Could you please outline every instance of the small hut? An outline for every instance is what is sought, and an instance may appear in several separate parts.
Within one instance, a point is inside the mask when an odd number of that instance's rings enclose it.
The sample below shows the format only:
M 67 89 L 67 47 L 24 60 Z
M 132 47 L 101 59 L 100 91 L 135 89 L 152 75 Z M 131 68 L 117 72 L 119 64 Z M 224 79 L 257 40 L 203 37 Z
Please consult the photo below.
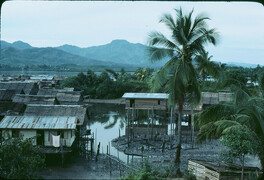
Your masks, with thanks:
M 13 99 L 13 102 L 19 103 L 30 104 L 42 104 L 51 105 L 55 105 L 59 104 L 59 102 L 55 96 L 45 95 L 30 95 L 20 94 L 16 94 Z
M 220 102 L 224 101 L 229 102 L 233 101 L 234 97 L 234 94 L 229 92 L 202 92 L 202 101 L 203 105 L 218 104 Z
M 130 109 L 132 108 L 145 110 L 143 109 L 166 110 L 167 110 L 167 108 L 168 94 L 164 93 L 126 93 L 121 97 L 126 100 L 126 109 Z
M 0 101 L 12 101 L 16 94 L 22 94 L 23 92 L 22 90 L 18 90 L 12 89 L 14 90 L 8 89 L 0 89 Z
M 192 172 L 196 176 L 197 180 L 236 180 L 241 178 L 241 166 L 235 164 L 220 162 L 213 162 L 207 161 L 195 160 L 189 159 L 188 162 L 188 170 Z M 245 167 L 244 170 L 245 176 L 247 176 L 251 173 L 259 173 L 260 169 L 256 167 Z
M 33 138 L 33 145 L 37 145 L 43 147 L 43 148 L 48 147 L 52 147 L 54 146 L 53 137 L 54 136 L 60 135 L 60 140 L 57 144 L 60 146 L 71 147 L 76 138 L 75 134 L 77 122 L 78 117 L 66 116 L 5 116 L 0 123 L 0 136 L 4 138 L 13 137 L 21 137 L 24 139 L 29 138 Z M 49 153 L 52 150 L 49 148 Z M 45 153 L 45 148 L 44 151 Z M 65 148 L 64 151 L 65 153 Z
M 27 82 L 18 82 L 20 81 L 16 82 L 12 81 L 13 82 L 0 82 L 0 89 L 15 90 L 22 91 L 26 94 L 32 95 L 36 95 L 37 94 L 39 89 L 37 83 Z
M 78 105 L 76 104 L 81 104 L 83 101 L 83 96 L 81 95 L 81 91 L 59 91 L 56 95 L 57 98 L 60 104 L 66 105 L 73 104 Z

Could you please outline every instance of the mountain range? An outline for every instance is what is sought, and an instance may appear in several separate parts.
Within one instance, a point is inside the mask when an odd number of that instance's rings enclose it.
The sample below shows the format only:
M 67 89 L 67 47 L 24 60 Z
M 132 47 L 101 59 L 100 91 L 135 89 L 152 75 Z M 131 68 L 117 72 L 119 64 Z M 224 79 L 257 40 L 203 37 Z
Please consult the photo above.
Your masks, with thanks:
M 125 40 L 114 40 L 109 43 L 104 45 L 81 48 L 77 46 L 70 45 L 66 45 L 55 47 L 51 47 L 41 48 L 33 47 L 29 44 L 22 41 L 17 41 L 13 43 L 9 43 L 5 41 L 1 41 L 1 55 L 0 64 L 15 66 L 31 65 L 36 64 L 40 65 L 42 64 L 51 65 L 74 64 L 82 66 L 99 66 L 123 68 L 130 67 L 136 68 L 139 67 L 149 67 L 156 68 L 160 67 L 165 64 L 166 60 L 153 64 L 149 61 L 146 52 L 147 47 L 145 45 L 138 43 L 131 43 Z M 243 63 L 225 63 L 229 66 L 256 67 L 257 65 L 253 64 Z
M 129 66 L 136 67 L 159 67 L 164 63 L 152 64 L 148 61 L 146 53 L 146 46 L 138 43 L 137 44 L 131 43 L 125 40 L 113 40 L 112 42 L 104 45 L 98 46 L 94 46 L 85 48 L 81 48 L 77 46 L 69 45 L 65 45 L 57 47 L 53 47 L 41 48 L 33 47 L 29 44 L 21 41 L 17 41 L 13 43 L 9 43 L 5 41 L 1 41 L 1 58 L 0 63 L 8 65 L 16 65 L 43 64 L 50 65 L 71 64 L 75 64 L 83 66 L 97 65 L 99 66 L 114 67 L 112 66 L 123 67 Z

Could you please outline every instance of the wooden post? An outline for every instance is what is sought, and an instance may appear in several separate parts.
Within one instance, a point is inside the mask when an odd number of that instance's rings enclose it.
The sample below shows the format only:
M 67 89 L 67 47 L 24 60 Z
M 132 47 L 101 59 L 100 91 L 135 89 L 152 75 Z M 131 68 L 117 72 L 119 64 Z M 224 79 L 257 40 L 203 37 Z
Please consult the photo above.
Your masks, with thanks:
M 62 167 L 64 164 L 64 160 L 63 147 L 63 140 L 64 139 L 60 138 L 60 143 L 61 151 L 61 155 Z
M 149 122 L 150 124 L 149 119 L 149 108 L 148 111 L 148 117 L 147 130 L 147 137 L 149 140 Z
M 128 108 L 127 113 L 127 134 L 128 148 L 130 144 L 129 142 L 130 140 L 130 132 L 129 119 L 129 112 L 130 108 Z
M 171 126 L 171 133 L 170 131 L 171 135 L 173 135 L 173 130 L 172 126 L 173 126 L 172 120 L 173 116 L 172 118 L 172 112 L 173 108 L 171 106 L 171 119 L 170 117 L 171 122 L 170 120 Z
M 135 111 L 133 106 L 132 108 L 132 120 L 131 118 L 132 122 L 132 134 L 131 132 L 132 136 L 132 143 L 134 140 L 134 117 L 135 119 L 134 115 Z
M 98 159 L 100 148 L 100 141 L 97 148 L 96 161 L 97 163 Z
M 153 127 L 154 113 L 154 107 L 152 107 L 152 123 L 151 127 L 152 125 L 151 130 L 151 140 L 153 140 Z
M 107 156 L 109 153 L 108 148 L 108 144 L 107 147 Z
M 192 148 L 194 148 L 194 116 L 193 107 L 191 107 L 191 134 Z
M 110 141 L 109 144 L 109 158 L 110 172 L 110 178 L 112 173 L 111 170 L 111 165 L 112 167 L 111 163 L 111 159 L 110 148 Z

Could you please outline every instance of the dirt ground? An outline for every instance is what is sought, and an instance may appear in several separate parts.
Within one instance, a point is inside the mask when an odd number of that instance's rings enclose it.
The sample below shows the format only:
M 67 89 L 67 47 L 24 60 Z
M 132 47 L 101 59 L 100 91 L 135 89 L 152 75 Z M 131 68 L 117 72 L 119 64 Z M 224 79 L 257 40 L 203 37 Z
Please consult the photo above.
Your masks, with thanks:
M 113 163 L 110 164 L 109 158 L 105 155 L 101 154 L 98 158 L 98 159 L 97 163 L 94 156 L 92 159 L 88 160 L 83 157 L 78 157 L 76 156 L 69 159 L 65 164 L 63 168 L 60 163 L 60 159 L 58 158 L 56 163 L 52 164 L 49 163 L 45 169 L 38 174 L 40 178 L 47 179 L 119 179 L 120 177 L 120 173 L 119 169 L 117 165 Z M 111 175 L 110 172 L 110 166 L 111 168 Z M 123 172 L 121 172 L 121 176 Z
M 175 156 L 177 141 L 177 135 L 172 136 L 166 135 L 159 135 L 161 136 L 152 137 L 154 138 L 149 140 L 144 136 L 135 136 L 134 140 L 130 144 L 128 148 L 127 137 L 123 136 L 112 141 L 112 145 L 119 150 L 124 152 L 125 154 L 129 154 L 134 156 L 133 162 L 134 166 L 139 166 L 142 162 L 142 158 L 139 157 L 143 156 L 146 157 L 151 165 L 159 168 L 161 164 L 164 166 L 169 166 L 173 164 Z M 207 141 L 201 144 L 194 144 L 192 147 L 191 141 L 188 136 L 187 136 L 182 138 L 181 163 L 181 171 L 184 172 L 188 167 L 188 159 L 202 160 L 209 161 L 224 161 L 224 158 L 220 154 L 225 148 L 216 140 Z M 246 156 L 246 166 L 252 166 L 260 168 L 260 163 L 258 158 L 253 156 Z

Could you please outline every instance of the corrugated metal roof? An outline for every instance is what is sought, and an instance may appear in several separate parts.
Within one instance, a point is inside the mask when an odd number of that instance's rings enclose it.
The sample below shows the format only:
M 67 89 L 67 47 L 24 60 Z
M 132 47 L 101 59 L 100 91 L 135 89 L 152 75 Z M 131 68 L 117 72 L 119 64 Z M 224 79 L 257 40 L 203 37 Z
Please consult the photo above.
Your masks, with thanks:
M 0 123 L 0 129 L 49 129 L 76 129 L 77 121 L 77 117 L 75 117 L 69 116 L 71 117 L 63 116 L 5 116 L 1 122 Z
M 122 98 L 127 99 L 168 99 L 169 94 L 163 93 L 125 93 L 122 97 Z

